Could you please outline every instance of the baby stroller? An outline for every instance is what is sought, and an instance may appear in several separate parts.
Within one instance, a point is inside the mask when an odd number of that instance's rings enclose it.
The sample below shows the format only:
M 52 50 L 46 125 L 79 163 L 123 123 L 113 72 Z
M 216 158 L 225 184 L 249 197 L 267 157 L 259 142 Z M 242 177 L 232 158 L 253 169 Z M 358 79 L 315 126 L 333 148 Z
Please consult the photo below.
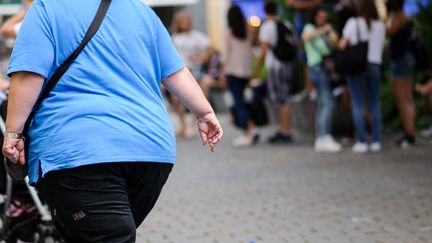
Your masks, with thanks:
M 0 165 L 0 192 L 3 196 L 0 196 L 0 242 L 10 243 L 21 242 L 33 242 L 37 243 L 52 242 L 63 242 L 54 227 L 51 216 L 45 205 L 41 201 L 35 188 L 31 187 L 27 178 L 23 181 L 15 181 L 7 174 L 3 165 Z M 4 93 L 0 93 L 0 127 L 1 131 L 0 136 L 2 142 L 5 129 L 5 119 L 7 103 L 7 95 Z M 4 157 L 0 152 L 0 160 L 3 164 Z

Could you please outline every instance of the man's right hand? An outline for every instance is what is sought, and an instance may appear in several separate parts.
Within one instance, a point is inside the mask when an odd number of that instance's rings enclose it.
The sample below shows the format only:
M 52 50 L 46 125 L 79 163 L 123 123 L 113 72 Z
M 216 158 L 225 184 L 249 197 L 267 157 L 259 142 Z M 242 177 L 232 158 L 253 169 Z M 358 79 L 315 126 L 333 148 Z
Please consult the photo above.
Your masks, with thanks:
M 25 163 L 25 158 L 24 143 L 23 139 L 4 138 L 2 151 L 4 156 L 10 161 L 15 164 L 19 162 L 22 165 L 26 164 Z
M 216 116 L 214 116 L 206 120 L 200 120 L 198 123 L 198 128 L 200 136 L 202 140 L 202 144 L 204 145 L 208 144 L 212 152 L 214 152 L 216 148 L 217 143 L 220 141 L 223 135 L 223 131 L 221 126 Z

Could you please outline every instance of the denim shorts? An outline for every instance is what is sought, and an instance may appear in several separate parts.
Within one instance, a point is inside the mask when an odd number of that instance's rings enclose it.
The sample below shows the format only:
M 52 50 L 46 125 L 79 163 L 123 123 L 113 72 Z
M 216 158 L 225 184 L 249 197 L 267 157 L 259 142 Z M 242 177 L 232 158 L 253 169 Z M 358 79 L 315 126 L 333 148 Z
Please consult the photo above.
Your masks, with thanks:
M 412 54 L 408 52 L 403 56 L 397 59 L 391 59 L 390 63 L 391 71 L 391 75 L 393 80 L 402 80 L 411 79 L 412 74 L 414 70 L 415 64 L 415 60 Z
M 270 68 L 268 68 L 268 80 L 267 85 L 268 91 L 268 95 L 270 99 L 275 105 L 280 106 L 288 104 L 291 98 L 291 93 L 293 89 L 294 75 L 294 70 L 295 66 L 291 63 L 284 63 Z

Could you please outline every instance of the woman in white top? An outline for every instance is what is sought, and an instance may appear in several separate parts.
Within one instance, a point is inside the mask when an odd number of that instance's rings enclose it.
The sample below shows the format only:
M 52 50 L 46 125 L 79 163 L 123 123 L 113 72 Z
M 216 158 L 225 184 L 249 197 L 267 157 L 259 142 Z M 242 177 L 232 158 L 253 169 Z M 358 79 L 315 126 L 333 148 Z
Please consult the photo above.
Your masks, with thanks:
M 222 61 L 224 65 L 224 69 L 229 89 L 233 96 L 234 102 L 233 112 L 235 117 L 236 125 L 243 130 L 243 134 L 231 141 L 234 146 L 248 146 L 254 144 L 257 140 L 258 136 L 253 131 L 254 126 L 245 102 L 244 91 L 249 82 L 251 73 L 252 47 L 250 38 L 248 37 L 247 28 L 244 16 L 241 10 L 238 6 L 234 5 L 228 9 L 228 27 L 225 34 L 225 45 L 222 54 Z
M 178 11 L 174 17 L 172 28 L 172 39 L 179 53 L 196 80 L 200 83 L 204 73 L 203 66 L 208 57 L 208 52 L 210 45 L 209 39 L 205 34 L 193 29 L 191 18 L 185 11 Z M 180 124 L 180 128 L 175 132 L 179 136 L 192 137 L 195 130 L 195 121 L 188 127 L 186 123 L 185 110 L 184 106 L 172 95 L 170 99 L 179 118 Z
M 358 17 L 349 19 L 343 30 L 343 36 L 339 44 L 342 49 L 349 45 L 354 45 L 361 41 L 368 41 L 368 65 L 366 71 L 356 74 L 347 76 L 348 84 L 351 95 L 352 103 L 352 115 L 357 134 L 357 142 L 353 147 L 353 152 L 360 153 L 366 153 L 369 149 L 373 152 L 378 152 L 381 148 L 380 142 L 382 129 L 380 101 L 381 66 L 385 35 L 385 26 L 383 22 L 379 20 L 379 15 L 374 0 L 358 0 L 357 13 Z M 370 147 L 367 143 L 364 113 L 364 108 L 365 104 L 368 111 L 372 118 L 372 137 Z

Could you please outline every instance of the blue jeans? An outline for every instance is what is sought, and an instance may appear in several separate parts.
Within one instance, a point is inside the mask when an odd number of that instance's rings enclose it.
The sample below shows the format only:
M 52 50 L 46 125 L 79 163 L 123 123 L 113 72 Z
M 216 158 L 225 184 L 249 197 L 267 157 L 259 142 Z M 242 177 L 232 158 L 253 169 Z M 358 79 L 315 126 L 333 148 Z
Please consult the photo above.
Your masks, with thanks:
M 234 102 L 233 112 L 235 117 L 236 123 L 236 125 L 243 129 L 245 129 L 248 127 L 248 123 L 250 118 L 250 115 L 245 101 L 244 92 L 245 88 L 249 81 L 248 79 L 240 78 L 231 75 L 227 75 L 227 78 L 229 89 L 233 96 Z
M 294 26 L 297 36 L 301 38 L 304 27 L 307 23 L 307 22 L 303 20 L 300 16 L 296 15 L 294 17 Z M 307 58 L 303 44 L 302 43 L 302 47 L 298 49 L 297 55 L 298 59 L 302 64 L 306 64 L 307 62 Z
M 368 64 L 368 68 L 365 72 L 354 75 L 350 75 L 347 77 L 349 89 L 351 94 L 352 106 L 352 113 L 354 124 L 356 129 L 359 142 L 366 143 L 366 134 L 364 114 L 364 103 L 366 102 L 368 111 L 372 118 L 372 142 L 379 142 L 381 138 L 382 126 L 381 118 L 380 95 L 381 73 L 381 67 L 376 64 Z
M 326 74 L 321 66 L 315 66 L 310 68 L 310 76 L 312 82 L 316 88 L 318 96 L 317 103 L 317 109 L 315 121 L 316 123 L 316 136 L 319 137 L 325 135 L 331 135 L 331 130 L 332 118 L 334 107 L 334 102 L 331 91 L 330 84 Z

